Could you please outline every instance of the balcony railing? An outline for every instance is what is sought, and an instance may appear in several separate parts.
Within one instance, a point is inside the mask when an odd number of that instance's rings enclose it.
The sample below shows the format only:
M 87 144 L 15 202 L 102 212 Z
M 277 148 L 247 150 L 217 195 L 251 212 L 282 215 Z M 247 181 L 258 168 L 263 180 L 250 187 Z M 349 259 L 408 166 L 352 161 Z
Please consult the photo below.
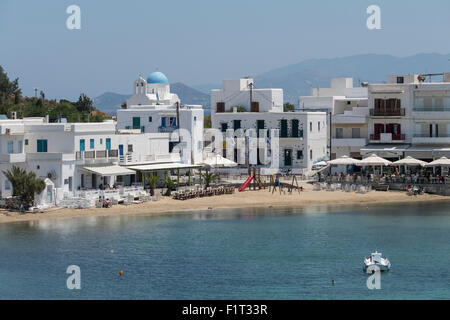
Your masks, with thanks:
M 76 154 L 76 160 L 80 160 L 87 159 L 91 160 L 92 159 L 103 159 L 114 158 L 118 158 L 118 150 L 94 150 L 90 151 L 77 151 Z
M 370 109 L 370 116 L 405 116 L 405 109 L 403 108 L 396 108 L 392 109 Z
M 440 106 L 426 106 L 422 107 L 415 107 L 414 106 L 413 111 L 422 112 L 450 112 L 450 107 Z
M 159 126 L 158 129 L 159 132 L 162 133 L 166 133 L 175 131 L 177 128 L 177 126 Z
M 396 141 L 401 141 L 405 140 L 405 134 L 391 134 L 391 140 Z M 370 134 L 370 140 L 375 141 L 380 141 L 381 139 L 381 134 Z M 386 132 L 385 134 L 387 134 Z
M 413 137 L 420 138 L 445 138 L 450 137 L 450 134 L 444 133 L 440 133 L 436 136 L 430 136 L 430 134 L 415 133 L 413 136 Z

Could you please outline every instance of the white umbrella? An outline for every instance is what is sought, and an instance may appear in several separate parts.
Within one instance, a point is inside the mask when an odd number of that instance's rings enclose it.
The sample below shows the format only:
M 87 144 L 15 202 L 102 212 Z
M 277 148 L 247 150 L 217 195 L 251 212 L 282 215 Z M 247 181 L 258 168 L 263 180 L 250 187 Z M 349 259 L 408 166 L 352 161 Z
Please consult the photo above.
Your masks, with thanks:
M 326 166 L 327 164 L 327 162 L 325 161 L 320 161 L 316 163 L 315 162 L 314 166 Z
M 424 166 L 430 167 L 437 166 L 450 166 L 450 159 L 449 159 L 445 157 L 442 157 L 429 163 Z
M 392 165 L 399 165 L 416 166 L 423 166 L 427 165 L 427 162 L 416 159 L 409 156 L 408 156 L 403 159 L 393 162 Z
M 234 167 L 238 164 L 218 154 L 216 154 L 214 155 L 209 157 L 205 159 L 204 160 L 202 164 L 207 166 L 214 167 Z
M 328 164 L 333 165 L 352 165 L 357 164 L 361 161 L 360 160 L 354 159 L 345 155 L 341 157 L 333 160 L 328 161 Z
M 391 164 L 392 162 L 383 158 L 380 157 L 375 154 L 372 154 L 372 155 L 358 162 L 357 165 L 362 166 L 387 166 Z

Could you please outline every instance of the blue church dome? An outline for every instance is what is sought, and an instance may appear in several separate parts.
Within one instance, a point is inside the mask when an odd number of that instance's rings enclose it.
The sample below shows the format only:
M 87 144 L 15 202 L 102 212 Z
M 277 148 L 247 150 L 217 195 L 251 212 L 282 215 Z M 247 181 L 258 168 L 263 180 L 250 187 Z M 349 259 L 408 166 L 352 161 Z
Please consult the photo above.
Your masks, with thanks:
M 153 72 L 148 76 L 147 81 L 148 84 L 168 84 L 168 79 L 162 72 L 156 71 L 157 72 Z

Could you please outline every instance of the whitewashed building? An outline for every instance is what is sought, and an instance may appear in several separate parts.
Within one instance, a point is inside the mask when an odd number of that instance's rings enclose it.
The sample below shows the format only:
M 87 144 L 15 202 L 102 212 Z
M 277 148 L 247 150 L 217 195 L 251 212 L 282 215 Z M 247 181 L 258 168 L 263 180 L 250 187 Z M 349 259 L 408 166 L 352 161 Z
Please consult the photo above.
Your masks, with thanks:
M 117 128 L 120 130 L 139 130 L 143 133 L 166 133 L 170 134 L 170 152 L 177 145 L 181 153 L 182 162 L 189 164 L 194 164 L 202 162 L 203 134 L 203 127 L 204 115 L 202 105 L 182 105 L 177 95 L 170 92 L 170 86 L 167 78 L 162 72 L 152 72 L 147 79 L 140 77 L 133 83 L 133 96 L 128 99 L 126 103 L 126 108 L 117 111 Z
M 232 160 L 244 166 L 251 164 L 262 167 L 267 166 L 272 151 L 277 152 L 278 160 L 277 168 L 290 169 L 304 172 L 309 170 L 314 163 L 324 159 L 327 152 L 326 139 L 327 135 L 326 112 L 283 112 L 283 89 L 255 89 L 253 79 L 248 78 L 233 80 L 224 80 L 222 89 L 211 90 L 211 104 L 212 128 L 221 131 L 224 136 L 224 141 L 223 155 Z M 239 137 L 244 133 L 246 137 L 245 148 L 238 148 L 237 139 L 225 141 L 227 137 Z M 252 146 L 248 137 L 257 137 L 266 139 L 267 147 L 264 143 Z M 278 130 L 278 145 L 274 145 L 271 138 L 271 130 Z M 257 149 L 266 149 L 267 154 Z M 229 142 L 234 143 L 231 148 Z
M 360 149 L 366 145 L 368 141 L 368 121 L 369 117 L 368 98 L 368 90 L 367 86 L 353 87 L 353 78 L 332 78 L 330 88 L 312 88 L 312 96 L 303 96 L 299 97 L 299 110 L 321 110 L 328 113 L 327 120 L 327 125 L 329 125 L 330 120 L 329 116 L 331 112 L 331 132 L 328 132 L 328 145 L 330 142 L 330 133 L 331 135 L 331 160 L 345 155 L 357 158 L 361 158 Z

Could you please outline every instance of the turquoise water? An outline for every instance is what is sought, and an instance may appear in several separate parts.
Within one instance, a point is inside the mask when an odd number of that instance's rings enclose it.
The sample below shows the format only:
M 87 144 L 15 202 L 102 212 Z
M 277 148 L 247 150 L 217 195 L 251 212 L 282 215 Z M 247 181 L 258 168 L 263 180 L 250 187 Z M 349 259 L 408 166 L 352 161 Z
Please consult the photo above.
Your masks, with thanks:
M 365 206 L 332 208 L 290 209 L 245 209 L 217 213 L 209 212 L 156 217 L 89 218 L 0 225 L 0 298 L 6 299 L 278 299 L 450 299 L 450 203 L 439 204 L 372 206 L 367 210 Z M 381 290 L 369 290 L 366 286 L 367 275 L 362 272 L 362 259 L 376 248 L 391 260 L 393 270 L 381 276 Z M 68 290 L 66 286 L 66 267 L 74 264 L 81 268 L 81 290 Z M 125 272 L 119 277 L 119 269 Z

